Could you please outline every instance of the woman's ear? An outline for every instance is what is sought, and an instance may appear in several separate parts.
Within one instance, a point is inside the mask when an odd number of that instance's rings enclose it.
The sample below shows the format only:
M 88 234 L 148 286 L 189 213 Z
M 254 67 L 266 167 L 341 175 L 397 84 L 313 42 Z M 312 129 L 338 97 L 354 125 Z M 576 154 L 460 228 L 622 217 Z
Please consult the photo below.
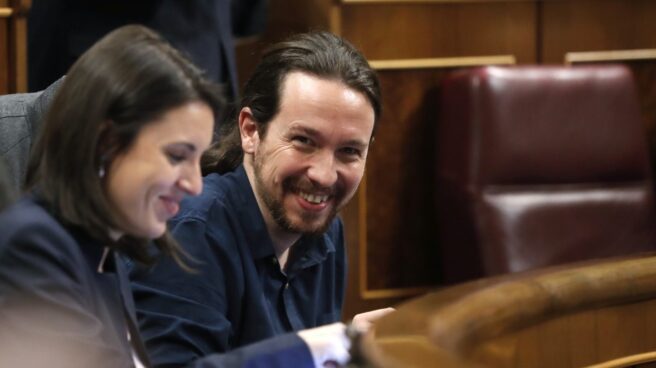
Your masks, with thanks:
M 242 148 L 245 154 L 251 154 L 255 153 L 259 144 L 260 140 L 259 133 L 258 134 L 257 124 L 254 119 L 251 111 L 249 107 L 245 107 L 239 112 L 238 123 L 240 132 Z

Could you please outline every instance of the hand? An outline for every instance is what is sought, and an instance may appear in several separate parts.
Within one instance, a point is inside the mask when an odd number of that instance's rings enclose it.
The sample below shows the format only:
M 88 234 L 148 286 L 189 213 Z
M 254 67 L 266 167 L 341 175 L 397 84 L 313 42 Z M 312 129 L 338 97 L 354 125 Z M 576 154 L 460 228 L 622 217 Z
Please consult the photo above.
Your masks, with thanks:
M 388 307 L 358 314 L 352 319 L 352 324 L 358 332 L 362 333 L 366 332 L 374 321 L 383 316 L 395 311 L 395 309 Z
M 350 348 L 350 342 L 345 333 L 345 325 L 340 322 L 300 331 L 297 333 L 304 341 L 308 345 L 316 367 L 336 367 L 346 364 L 350 358 L 349 350 Z

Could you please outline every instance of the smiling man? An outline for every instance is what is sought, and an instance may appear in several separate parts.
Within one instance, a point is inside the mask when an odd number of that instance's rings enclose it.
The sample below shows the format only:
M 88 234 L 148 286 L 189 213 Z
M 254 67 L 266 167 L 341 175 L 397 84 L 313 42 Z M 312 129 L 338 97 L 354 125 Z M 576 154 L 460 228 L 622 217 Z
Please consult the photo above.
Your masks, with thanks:
M 375 74 L 361 54 L 345 41 L 329 33 L 312 33 L 299 36 L 273 46 L 265 54 L 245 88 L 240 108 L 233 124 L 226 125 L 220 139 L 204 156 L 204 193 L 182 202 L 180 213 L 169 224 L 174 235 L 193 259 L 190 265 L 197 272 L 187 274 L 170 261 L 164 260 L 151 272 L 133 271 L 133 285 L 142 331 L 153 361 L 159 365 L 182 364 L 211 353 L 225 351 L 277 335 L 340 321 L 345 285 L 346 257 L 342 222 L 336 215 L 354 195 L 362 178 L 369 148 L 380 112 L 379 86 Z M 341 336 L 327 337 L 334 341 Z
M 250 107 L 245 107 L 241 112 L 239 119 L 242 147 L 245 153 L 244 167 L 276 250 L 281 267 L 285 268 L 287 256 L 292 246 L 304 235 L 321 235 L 329 229 L 337 213 L 353 196 L 363 175 L 369 143 L 372 136 L 375 117 L 374 109 L 365 95 L 352 89 L 338 80 L 322 78 L 300 71 L 294 71 L 285 75 L 279 112 L 269 123 L 265 129 L 259 128 Z

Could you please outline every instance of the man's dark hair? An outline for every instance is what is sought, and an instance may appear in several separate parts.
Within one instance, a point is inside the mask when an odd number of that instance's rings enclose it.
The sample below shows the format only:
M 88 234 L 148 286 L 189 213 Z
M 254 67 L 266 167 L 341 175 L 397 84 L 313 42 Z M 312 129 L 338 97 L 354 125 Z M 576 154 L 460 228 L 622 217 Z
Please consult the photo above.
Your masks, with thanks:
M 205 80 L 202 73 L 158 35 L 145 27 L 133 25 L 120 28 L 107 35 L 91 48 L 72 66 L 53 100 L 28 163 L 26 188 L 34 189 L 63 223 L 80 228 L 103 244 L 111 246 L 139 261 L 150 262 L 146 245 L 149 239 L 137 239 L 127 234 L 118 241 L 111 240 L 109 229 L 121 230 L 120 219 L 116 206 L 108 199 L 100 169 L 107 169 L 114 158 L 129 149 L 144 126 L 156 120 L 170 110 L 188 103 L 199 101 L 208 105 L 213 111 L 216 120 L 223 105 L 217 86 Z M 160 250 L 180 261 L 181 250 L 168 232 L 154 241 Z
M 381 111 L 379 82 L 375 73 L 361 53 L 352 45 L 343 39 L 328 32 L 316 32 L 297 35 L 287 40 L 272 46 L 265 51 L 251 78 L 246 83 L 239 107 L 233 113 L 233 121 L 223 125 L 219 133 L 219 140 L 204 154 L 202 162 L 203 174 L 214 172 L 223 173 L 233 170 L 240 165 L 243 159 L 239 129 L 237 120 L 239 111 L 245 107 L 249 107 L 255 120 L 260 137 L 265 137 L 268 124 L 279 112 L 281 96 L 285 78 L 289 73 L 298 71 L 322 78 L 338 81 L 366 96 L 374 111 L 374 133 Z

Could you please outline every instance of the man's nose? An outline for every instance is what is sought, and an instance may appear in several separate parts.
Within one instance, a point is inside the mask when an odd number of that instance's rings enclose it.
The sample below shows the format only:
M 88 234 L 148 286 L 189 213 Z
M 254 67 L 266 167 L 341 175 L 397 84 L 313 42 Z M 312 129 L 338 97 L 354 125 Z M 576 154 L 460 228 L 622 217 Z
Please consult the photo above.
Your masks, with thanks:
M 335 159 L 333 154 L 328 152 L 323 152 L 311 158 L 310 166 L 308 170 L 308 175 L 309 179 L 319 186 L 326 188 L 332 187 L 336 182 L 338 177 Z

